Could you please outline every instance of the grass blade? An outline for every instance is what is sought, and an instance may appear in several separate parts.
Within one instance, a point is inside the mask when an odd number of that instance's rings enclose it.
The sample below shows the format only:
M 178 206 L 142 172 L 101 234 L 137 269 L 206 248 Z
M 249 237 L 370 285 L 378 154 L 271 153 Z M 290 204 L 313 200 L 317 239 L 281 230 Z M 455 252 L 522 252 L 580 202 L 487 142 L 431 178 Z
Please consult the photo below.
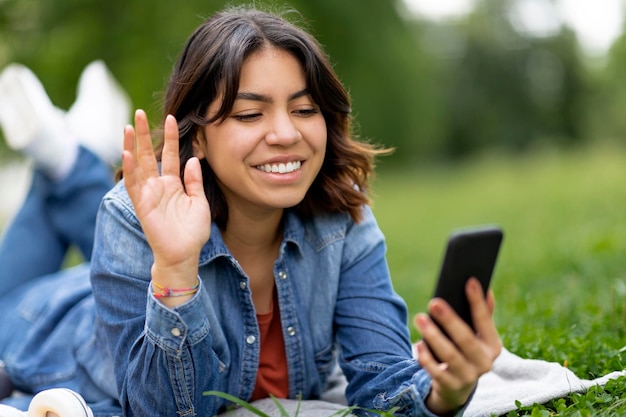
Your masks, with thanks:
M 217 396 L 239 405 L 244 408 L 260 417 L 271 417 L 260 410 L 256 408 L 247 402 L 229 394 L 217 391 L 205 391 L 202 395 L 210 395 Z
M 277 398 L 274 395 L 270 394 L 270 397 L 280 412 L 281 417 L 291 417 L 287 411 Z M 292 417 L 297 417 L 299 410 L 300 401 L 298 401 L 298 404 L 296 412 L 294 416 Z

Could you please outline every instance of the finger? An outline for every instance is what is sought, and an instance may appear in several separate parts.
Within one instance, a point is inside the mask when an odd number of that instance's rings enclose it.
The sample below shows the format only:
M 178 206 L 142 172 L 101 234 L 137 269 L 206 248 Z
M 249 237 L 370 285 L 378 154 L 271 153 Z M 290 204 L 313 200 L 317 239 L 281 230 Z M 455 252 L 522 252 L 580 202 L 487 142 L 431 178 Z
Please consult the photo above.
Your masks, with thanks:
M 444 329 L 448 336 L 444 336 L 444 341 L 449 343 L 439 342 L 433 347 L 431 344 L 431 349 L 435 355 L 443 362 L 447 363 L 451 372 L 460 381 L 469 381 L 473 378 L 475 374 L 473 370 L 474 366 L 470 363 L 477 359 L 482 365 L 484 353 L 481 349 L 481 343 L 474 331 L 452 308 L 448 303 L 441 299 L 434 298 L 429 305 L 429 312 L 433 318 Z
M 152 143 L 147 117 L 143 110 L 138 109 L 135 113 L 135 136 L 137 160 L 146 176 L 158 176 L 158 169 Z
M 418 314 L 415 320 L 415 324 L 422 336 L 422 339 L 427 343 L 428 347 L 436 361 L 447 362 L 451 361 L 457 350 L 452 341 L 446 336 L 438 325 L 434 322 L 432 318 L 424 314 Z M 429 305 L 429 312 L 433 318 L 437 319 L 442 328 L 445 323 L 436 317 L 440 314 L 433 311 L 438 309 L 437 304 L 443 301 L 434 299 Z
M 439 383 L 451 389 L 457 389 L 475 381 L 478 373 L 483 373 L 482 369 L 491 365 L 484 358 L 485 352 L 480 349 L 480 342 L 472 330 L 453 310 L 446 302 L 440 299 L 432 299 L 430 309 L 430 315 L 436 316 L 442 326 L 446 326 L 446 331 L 450 332 L 453 341 L 444 335 L 436 324 L 425 315 L 416 318 L 416 324 L 423 333 L 423 338 L 427 343 L 429 353 L 425 360 L 425 366 L 433 378 L 438 378 Z M 421 351 L 418 350 L 419 357 L 421 365 Z M 445 366 L 435 366 L 435 364 L 444 364 Z M 436 363 L 430 364 L 431 359 Z M 479 361 L 478 367 L 474 362 Z
M 124 129 L 123 149 L 124 151 L 128 151 L 132 155 L 134 156 L 136 150 L 135 147 L 135 134 L 134 129 L 131 125 L 127 125 Z
M 492 312 L 489 307 L 488 303 L 483 295 L 484 293 L 481 285 L 476 278 L 471 278 L 466 285 L 466 295 L 469 303 L 473 321 L 476 331 L 480 336 L 484 340 L 490 345 L 494 342 L 499 339 L 492 317 Z
M 453 343 L 458 346 L 462 346 L 465 341 L 474 336 L 474 331 L 457 313 L 445 300 L 438 298 L 433 298 L 429 304 L 429 313 L 436 323 L 438 323 Z
M 185 166 L 184 177 L 185 189 L 188 196 L 193 197 L 200 197 L 206 200 L 202 178 L 202 173 L 199 161 L 197 157 L 191 157 L 187 162 Z
M 178 177 L 180 176 L 179 141 L 179 133 L 176 119 L 171 115 L 167 115 L 164 124 L 164 144 L 161 158 L 162 168 L 162 175 L 172 175 Z
M 452 383 L 452 376 L 448 372 L 449 368 L 447 362 L 439 362 L 435 357 L 427 344 L 422 341 L 417 344 L 418 361 L 420 365 L 431 377 L 435 381 L 442 385 L 447 386 Z M 422 319 L 417 317 L 416 321 L 420 321 Z
M 474 279 L 467 283 L 466 293 L 470 306 L 474 323 L 480 343 L 467 343 L 464 354 L 474 362 L 479 372 L 482 373 L 486 372 L 490 369 L 495 359 L 500 353 L 502 345 L 492 316 L 493 310 L 489 306 L 489 299 L 492 299 L 491 304 L 495 307 L 495 302 L 493 299 L 493 294 L 487 296 L 486 300 L 483 295 L 484 293 L 478 281 Z
M 137 145 L 138 147 L 136 130 L 130 124 L 124 128 L 124 148 L 122 156 L 122 166 L 124 183 L 132 202 L 136 207 L 141 197 L 142 192 L 141 191 L 147 179 L 144 174 L 142 167 L 139 163 Z
M 133 195 L 132 191 L 136 185 L 140 181 L 139 179 L 140 175 L 138 171 L 139 169 L 137 163 L 135 151 L 135 133 L 132 126 L 129 125 L 124 128 L 124 147 L 122 155 L 122 169 L 124 181 L 130 195 Z

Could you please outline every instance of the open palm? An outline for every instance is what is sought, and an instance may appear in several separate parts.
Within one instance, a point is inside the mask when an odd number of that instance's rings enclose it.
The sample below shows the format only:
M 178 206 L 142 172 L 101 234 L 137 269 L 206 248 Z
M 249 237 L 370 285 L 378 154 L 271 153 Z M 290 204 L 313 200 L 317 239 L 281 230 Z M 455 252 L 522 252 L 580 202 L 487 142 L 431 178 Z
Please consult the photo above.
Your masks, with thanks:
M 177 122 L 172 115 L 166 117 L 164 129 L 164 146 L 161 161 L 161 174 L 154 153 L 146 114 L 140 109 L 135 114 L 135 130 L 130 125 L 125 129 L 124 138 L 123 169 L 125 184 L 155 259 L 155 264 L 167 268 L 177 268 L 185 265 L 197 268 L 199 252 L 210 236 L 210 225 L 211 221 L 210 208 L 204 192 L 200 165 L 197 158 L 191 158 L 185 166 L 184 187 L 180 177 L 180 170 Z

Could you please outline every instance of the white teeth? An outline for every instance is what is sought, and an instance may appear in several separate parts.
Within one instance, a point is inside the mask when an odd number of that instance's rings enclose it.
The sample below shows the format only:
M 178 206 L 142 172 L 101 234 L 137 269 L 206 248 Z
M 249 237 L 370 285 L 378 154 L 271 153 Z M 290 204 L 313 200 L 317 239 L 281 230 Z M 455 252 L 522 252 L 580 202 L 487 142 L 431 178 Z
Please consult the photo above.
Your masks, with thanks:
M 270 173 L 290 173 L 297 170 L 301 168 L 301 161 L 296 161 L 292 162 L 275 164 L 270 164 L 260 165 L 255 168 L 265 172 Z

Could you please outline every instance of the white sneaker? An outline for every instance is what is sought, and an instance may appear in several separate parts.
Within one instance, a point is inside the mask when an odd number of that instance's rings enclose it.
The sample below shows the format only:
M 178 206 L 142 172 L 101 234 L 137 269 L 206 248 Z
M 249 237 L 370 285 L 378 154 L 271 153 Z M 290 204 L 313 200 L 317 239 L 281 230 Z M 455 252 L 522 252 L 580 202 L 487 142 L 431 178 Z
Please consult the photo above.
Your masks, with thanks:
M 53 105 L 37 77 L 25 66 L 13 63 L 6 67 L 0 75 L 0 123 L 8 146 L 34 159 L 36 165 L 42 168 L 46 171 L 53 172 L 58 169 L 59 161 L 63 161 L 76 145 L 68 137 L 64 112 Z
M 86 66 L 82 73 L 78 84 L 76 101 L 68 111 L 67 118 L 69 129 L 76 137 L 78 141 L 106 162 L 112 165 L 117 164 L 120 160 L 123 148 L 123 128 L 130 122 L 131 102 L 129 97 L 110 72 L 103 61 L 97 60 Z

